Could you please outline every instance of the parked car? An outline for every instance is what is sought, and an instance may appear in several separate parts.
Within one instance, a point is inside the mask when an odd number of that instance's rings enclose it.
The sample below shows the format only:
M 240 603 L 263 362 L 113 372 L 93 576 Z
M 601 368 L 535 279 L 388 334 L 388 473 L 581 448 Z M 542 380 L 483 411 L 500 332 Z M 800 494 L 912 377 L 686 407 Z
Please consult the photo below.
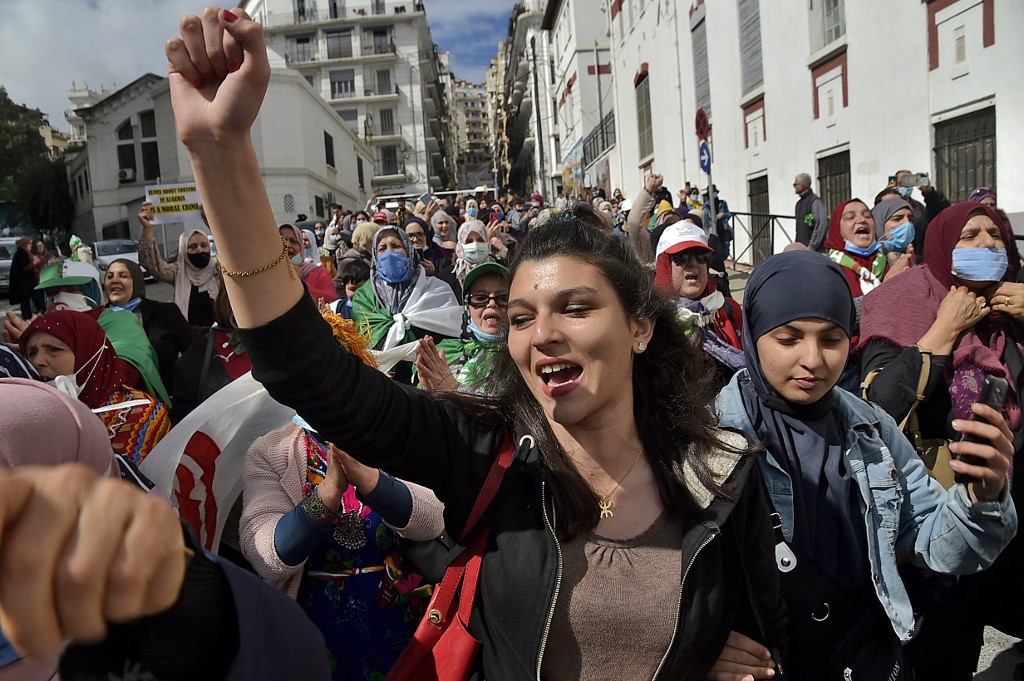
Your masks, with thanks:
M 0 238 L 0 292 L 5 296 L 9 293 L 10 283 L 10 273 L 13 255 L 16 249 L 15 243 L 18 238 Z
M 126 239 L 113 239 L 95 242 L 93 246 L 93 251 L 95 263 L 100 272 L 104 273 L 113 261 L 119 259 L 128 259 L 138 264 L 138 244 L 134 240 Z M 154 279 L 146 272 L 146 280 Z

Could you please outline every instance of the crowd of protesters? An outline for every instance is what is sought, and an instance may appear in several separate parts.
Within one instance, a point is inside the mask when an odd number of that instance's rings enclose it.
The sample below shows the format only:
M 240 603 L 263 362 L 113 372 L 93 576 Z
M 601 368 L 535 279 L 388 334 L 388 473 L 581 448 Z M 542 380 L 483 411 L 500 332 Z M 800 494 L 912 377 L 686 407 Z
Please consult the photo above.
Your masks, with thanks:
M 580 198 L 477 192 L 349 212 L 339 205 L 312 227 L 274 220 L 248 136 L 270 77 L 262 28 L 243 14 L 210 10 L 182 21 L 182 37 L 166 44 L 176 125 L 192 163 L 207 225 L 182 232 L 176 262 L 167 262 L 154 240 L 149 205 L 140 210 L 139 263 L 117 259 L 103 274 L 79 258 L 50 262 L 44 250 L 19 241 L 15 263 L 21 315 L 7 313 L 0 361 L 0 678 L 399 678 L 418 627 L 440 624 L 433 591 L 471 536 L 482 537 L 476 600 L 462 623 L 479 647 L 461 678 L 514 679 L 970 679 L 977 667 L 985 625 L 1024 636 L 1024 544 L 1016 537 L 1023 465 L 1024 273 L 1010 224 L 987 186 L 955 205 L 918 175 L 898 170 L 871 202 L 850 196 L 829 210 L 804 173 L 795 177 L 796 242 L 753 269 L 740 302 L 729 288 L 730 211 L 713 186 L 672 191 L 653 173 L 633 198 L 588 188 Z M 215 395 L 243 381 L 254 381 L 295 416 L 247 440 L 240 506 L 226 527 L 221 555 L 206 549 L 138 467 L 198 415 L 217 419 Z M 500 462 L 507 469 L 476 536 L 477 505 Z M 145 275 L 174 286 L 171 304 L 146 298 Z M 454 664 L 455 651 L 437 648 L 437 665 Z

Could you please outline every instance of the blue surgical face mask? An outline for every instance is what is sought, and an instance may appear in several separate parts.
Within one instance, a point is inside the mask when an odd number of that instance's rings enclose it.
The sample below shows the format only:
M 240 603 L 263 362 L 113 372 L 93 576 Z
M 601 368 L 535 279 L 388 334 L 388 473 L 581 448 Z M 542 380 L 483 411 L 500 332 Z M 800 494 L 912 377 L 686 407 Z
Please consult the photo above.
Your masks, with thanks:
M 913 223 L 908 221 L 890 230 L 890 238 L 879 242 L 885 248 L 887 252 L 904 253 L 913 242 L 916 232 Z
M 988 248 L 972 247 L 954 249 L 952 255 L 953 272 L 957 278 L 970 281 L 981 282 L 1000 282 L 1007 271 L 1008 263 L 1006 248 Z
M 903 186 L 897 188 L 897 191 L 902 198 L 906 200 L 910 199 L 912 195 L 913 189 L 912 187 L 901 187 Z
M 470 319 L 468 326 L 469 329 L 476 339 L 482 342 L 489 342 L 493 343 L 502 342 L 506 339 L 507 333 L 489 334 L 483 331 Z
M 4 635 L 2 629 L 0 629 L 0 668 L 15 662 L 20 659 L 20 655 L 18 653 Z
M 303 254 L 301 253 L 290 258 L 291 262 L 296 265 L 301 265 L 303 262 Z
M 471 218 L 475 218 L 477 214 L 477 209 L 473 207 L 470 207 L 466 209 L 466 214 Z
M 856 255 L 867 257 L 873 255 L 881 247 L 881 243 L 877 241 L 873 242 L 868 248 L 862 248 L 857 246 L 848 241 L 845 241 L 845 250 Z
M 377 256 L 377 269 L 382 279 L 387 282 L 393 284 L 398 284 L 406 282 L 409 278 L 411 273 L 411 264 L 408 256 L 398 251 L 389 250 Z

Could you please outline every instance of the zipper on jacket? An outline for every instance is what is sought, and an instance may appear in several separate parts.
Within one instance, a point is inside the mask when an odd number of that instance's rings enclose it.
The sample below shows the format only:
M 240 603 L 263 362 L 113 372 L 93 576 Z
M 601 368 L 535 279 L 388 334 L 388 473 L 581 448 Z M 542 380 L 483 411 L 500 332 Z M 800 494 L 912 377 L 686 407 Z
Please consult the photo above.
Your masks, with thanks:
M 683 593 L 687 577 L 692 567 L 700 553 L 719 533 L 717 527 L 696 549 L 687 566 L 684 572 L 680 583 L 679 594 L 675 616 L 675 621 L 671 639 L 663 657 L 652 679 L 654 681 L 658 678 L 676 641 L 679 625 L 679 619 L 681 611 L 683 598 Z
M 549 519 L 546 498 L 546 480 L 542 485 L 542 510 L 545 523 L 554 541 L 557 554 L 557 575 L 555 588 L 550 607 L 546 620 L 537 661 L 536 674 L 537 681 L 541 681 L 542 663 L 560 589 L 562 579 L 563 559 L 560 544 L 552 524 Z

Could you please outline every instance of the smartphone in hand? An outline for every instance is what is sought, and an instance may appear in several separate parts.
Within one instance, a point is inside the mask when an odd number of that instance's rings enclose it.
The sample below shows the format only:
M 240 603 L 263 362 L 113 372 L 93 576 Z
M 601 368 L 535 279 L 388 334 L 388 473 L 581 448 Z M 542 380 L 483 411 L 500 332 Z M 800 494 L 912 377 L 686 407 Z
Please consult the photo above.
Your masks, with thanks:
M 1007 380 L 987 373 L 985 379 L 978 402 L 985 404 L 997 411 L 1001 409 L 1009 388 Z M 983 460 L 971 455 L 956 455 L 957 459 L 970 465 L 986 465 Z M 964 434 L 960 441 L 990 444 L 987 440 L 968 434 Z M 955 482 L 967 484 L 974 479 L 958 472 L 955 476 Z M 972 420 L 986 422 L 984 418 L 974 414 Z
M 418 201 L 424 205 L 422 206 L 428 206 L 433 199 L 433 198 L 428 191 L 423 193 L 423 194 L 419 196 Z

